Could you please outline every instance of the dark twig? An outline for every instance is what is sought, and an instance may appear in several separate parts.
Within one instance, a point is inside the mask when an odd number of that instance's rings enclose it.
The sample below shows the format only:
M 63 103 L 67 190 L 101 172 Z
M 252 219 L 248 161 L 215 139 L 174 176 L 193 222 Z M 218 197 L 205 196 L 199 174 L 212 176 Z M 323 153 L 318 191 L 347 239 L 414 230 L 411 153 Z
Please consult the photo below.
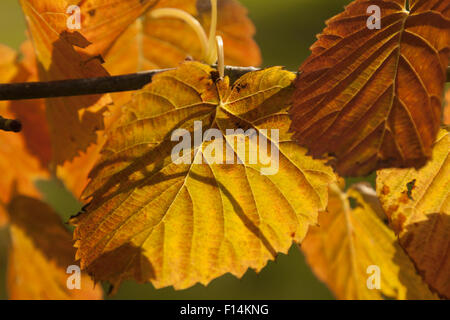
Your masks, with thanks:
M 147 84 L 151 82 L 154 75 L 172 69 L 162 69 L 117 76 L 94 78 L 75 79 L 46 82 L 34 82 L 20 83 L 0 84 L 0 101 L 5 100 L 23 100 L 30 99 L 49 98 L 98 94 L 138 90 Z M 250 67 L 236 67 L 226 66 L 226 73 L 233 78 L 258 69 Z
M 155 70 L 125 75 L 97 78 L 74 79 L 48 82 L 32 82 L 22 83 L 0 84 L 0 101 L 5 100 L 18 100 L 61 97 L 75 96 L 116 92 L 131 91 L 140 89 L 147 84 L 151 82 L 154 75 L 161 72 L 171 70 L 169 69 Z M 227 66 L 225 71 L 232 79 L 236 79 L 248 72 L 260 70 L 252 67 L 239 67 Z M 447 82 L 450 82 L 450 67 L 447 71 Z
M 16 132 L 20 132 L 22 128 L 22 126 L 21 122 L 17 120 L 7 119 L 6 119 L 1 116 L 0 117 L 0 130 L 7 131 Z

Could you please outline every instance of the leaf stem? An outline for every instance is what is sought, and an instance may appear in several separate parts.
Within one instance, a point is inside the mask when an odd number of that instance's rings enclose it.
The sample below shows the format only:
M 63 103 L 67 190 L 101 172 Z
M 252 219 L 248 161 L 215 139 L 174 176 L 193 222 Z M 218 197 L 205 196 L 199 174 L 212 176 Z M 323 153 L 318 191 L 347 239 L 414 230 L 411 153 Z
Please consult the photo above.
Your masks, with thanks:
M 221 36 L 216 36 L 216 43 L 217 61 L 217 65 L 221 81 L 224 77 L 225 73 L 224 53 L 224 49 L 223 40 Z
M 216 39 L 216 34 L 218 15 L 218 11 L 217 0 L 210 0 L 211 2 L 211 22 L 209 36 L 208 50 L 207 59 L 205 60 L 207 64 L 212 64 L 216 62 L 217 60 Z

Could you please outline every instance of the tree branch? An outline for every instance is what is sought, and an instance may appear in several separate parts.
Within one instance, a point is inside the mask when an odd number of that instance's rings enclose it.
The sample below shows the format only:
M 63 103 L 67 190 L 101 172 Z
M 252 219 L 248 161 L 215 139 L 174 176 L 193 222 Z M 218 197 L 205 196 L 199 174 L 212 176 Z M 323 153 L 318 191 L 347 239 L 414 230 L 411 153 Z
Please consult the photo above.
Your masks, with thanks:
M 20 100 L 46 98 L 64 97 L 97 94 L 138 90 L 151 82 L 154 75 L 171 69 L 160 69 L 124 75 L 107 77 L 95 78 L 74 79 L 46 82 L 36 82 L 18 83 L 0 84 L 0 101 L 5 100 Z M 238 67 L 226 66 L 226 74 L 233 78 L 237 78 L 248 72 L 260 70 L 252 67 Z
M 151 82 L 154 75 L 172 69 L 162 69 L 117 76 L 97 78 L 74 79 L 48 82 L 34 82 L 20 83 L 0 84 L 0 101 L 7 100 L 20 100 L 46 98 L 64 97 L 97 94 L 138 90 L 147 84 Z M 260 70 L 261 69 L 250 67 L 243 67 L 225 66 L 225 72 L 233 81 L 248 72 Z M 450 82 L 450 66 L 447 70 L 447 82 Z
M 22 128 L 22 125 L 20 121 L 16 120 L 7 119 L 0 116 L 0 130 L 7 131 L 16 132 L 20 132 Z

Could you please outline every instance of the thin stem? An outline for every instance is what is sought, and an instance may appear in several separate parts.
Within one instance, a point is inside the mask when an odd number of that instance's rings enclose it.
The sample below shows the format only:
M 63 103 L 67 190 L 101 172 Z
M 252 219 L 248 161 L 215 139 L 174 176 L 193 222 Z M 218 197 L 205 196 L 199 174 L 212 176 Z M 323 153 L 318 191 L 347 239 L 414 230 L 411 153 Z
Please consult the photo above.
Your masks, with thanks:
M 218 18 L 218 11 L 217 0 L 211 0 L 211 22 L 209 36 L 208 51 L 206 63 L 208 64 L 212 64 L 216 62 L 217 60 L 216 39 L 217 22 Z
M 188 13 L 182 10 L 173 8 L 163 8 L 159 9 L 151 10 L 150 15 L 151 17 L 156 19 L 161 18 L 176 18 L 181 20 L 188 24 L 196 33 L 200 41 L 202 48 L 202 56 L 205 62 L 209 54 L 209 45 L 207 36 L 203 28 L 198 20 Z
M 216 36 L 217 53 L 218 57 L 217 62 L 217 66 L 220 76 L 221 79 L 225 78 L 224 77 L 225 64 L 224 61 L 224 49 L 223 40 L 221 36 Z

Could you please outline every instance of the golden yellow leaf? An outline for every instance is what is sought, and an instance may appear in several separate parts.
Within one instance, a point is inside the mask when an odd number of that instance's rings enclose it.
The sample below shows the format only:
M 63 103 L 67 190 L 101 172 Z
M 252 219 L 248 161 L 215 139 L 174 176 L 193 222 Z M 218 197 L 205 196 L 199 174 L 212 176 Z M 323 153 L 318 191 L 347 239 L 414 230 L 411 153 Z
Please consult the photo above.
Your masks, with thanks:
M 449 153 L 450 147 L 450 135 L 447 129 L 442 129 L 439 133 L 433 151 L 433 160 L 420 170 L 410 169 L 389 169 L 377 171 L 377 192 L 393 227 L 399 238 L 400 243 L 414 262 L 417 268 L 429 285 L 444 297 L 450 298 L 450 165 Z
M 287 112 L 292 91 L 293 74 L 277 67 L 246 74 L 231 86 L 228 78 L 215 82 L 215 69 L 192 61 L 184 64 L 177 69 L 156 75 L 151 84 L 136 94 L 128 106 L 117 127 L 110 133 L 101 158 L 90 174 L 92 180 L 83 194 L 92 201 L 71 223 L 77 226 L 75 233 L 77 252 L 83 267 L 97 280 L 107 280 L 117 285 L 125 279 L 133 278 L 140 282 L 150 281 L 158 288 L 171 285 L 178 289 L 187 288 L 198 282 L 206 284 L 215 278 L 229 272 L 240 278 L 248 268 L 259 270 L 279 252 L 287 252 L 293 240 L 301 242 L 309 225 L 316 223 L 317 211 L 326 209 L 328 184 L 337 180 L 333 171 L 322 162 L 306 156 L 306 151 L 292 141 L 288 132 L 290 122 Z M 172 155 L 176 142 L 171 140 L 174 130 L 182 128 L 201 138 L 203 134 L 196 122 L 201 120 L 203 129 L 216 128 L 215 140 L 205 132 L 205 142 L 192 145 L 181 156 L 177 151 Z M 259 136 L 259 144 L 242 133 L 226 134 L 226 129 L 255 129 L 253 137 Z M 260 151 L 259 160 L 253 164 L 249 159 L 251 149 Z M 224 156 L 230 151 L 232 164 L 223 164 L 216 156 Z M 264 136 L 269 138 L 270 152 L 264 156 Z M 277 171 L 268 172 L 265 160 L 278 167 Z M 234 137 L 245 144 L 244 152 L 235 144 Z M 275 143 L 277 131 L 279 135 L 279 143 Z
M 77 52 L 76 48 L 86 48 L 90 43 L 78 32 L 69 32 L 67 26 L 69 15 L 65 12 L 69 6 L 69 1 L 63 0 L 20 0 L 26 19 L 36 54 L 40 80 L 45 81 L 106 76 L 109 75 L 101 64 L 101 59 Z M 47 99 L 47 105 L 46 112 L 49 123 L 52 146 L 52 158 L 57 165 L 73 158 L 81 151 L 85 151 L 89 145 L 96 142 L 96 131 L 103 129 L 103 114 L 111 102 L 110 97 L 106 96 L 88 96 Z
M 294 137 L 316 157 L 327 155 L 335 161 L 338 172 L 344 176 L 363 176 L 377 169 L 393 167 L 421 167 L 430 159 L 434 142 L 441 122 L 442 97 L 450 51 L 450 9 L 448 1 L 436 0 L 423 1 L 415 0 L 394 0 L 378 1 L 372 3 L 381 9 L 380 29 L 370 28 L 370 16 L 367 12 L 371 3 L 365 0 L 355 0 L 340 14 L 329 20 L 325 29 L 311 49 L 313 54 L 300 66 L 301 73 L 296 82 L 296 91 L 292 110 Z
M 416 271 L 413 264 L 398 243 L 394 232 L 387 226 L 383 220 L 384 213 L 372 187 L 363 183 L 351 187 L 346 193 L 335 187 L 330 192 L 327 212 L 319 214 L 319 226 L 311 227 L 301 246 L 308 262 L 317 276 L 326 284 L 338 299 L 381 299 L 385 298 L 404 299 L 431 299 L 435 298 Z M 379 290 L 376 286 L 376 275 L 380 275 Z
M 0 131 L 0 172 L 2 172 L 2 177 L 0 180 L 0 226 L 4 225 L 7 220 L 7 216 L 3 207 L 8 203 L 13 193 L 17 191 L 27 195 L 38 196 L 39 194 L 34 186 L 33 181 L 39 178 L 44 178 L 48 175 L 41 167 L 38 159 L 28 152 L 26 146 L 23 133 L 15 133 Z M 13 50 L 0 44 L 0 83 L 8 83 L 16 76 L 19 71 L 17 60 L 17 53 Z M 10 113 L 6 102 L 0 102 L 0 115 L 6 118 L 15 118 L 14 114 Z
M 68 289 L 68 279 L 71 274 L 66 273 L 69 266 L 76 265 L 74 261 L 75 251 L 72 245 L 72 239 L 70 234 L 64 227 L 58 215 L 47 205 L 35 199 L 23 196 L 16 196 L 12 200 L 8 208 L 11 219 L 11 247 L 9 256 L 7 281 L 9 298 L 16 300 L 55 300 L 78 299 L 102 299 L 102 291 L 100 286 L 94 287 L 94 284 L 87 275 L 81 274 L 80 289 Z

